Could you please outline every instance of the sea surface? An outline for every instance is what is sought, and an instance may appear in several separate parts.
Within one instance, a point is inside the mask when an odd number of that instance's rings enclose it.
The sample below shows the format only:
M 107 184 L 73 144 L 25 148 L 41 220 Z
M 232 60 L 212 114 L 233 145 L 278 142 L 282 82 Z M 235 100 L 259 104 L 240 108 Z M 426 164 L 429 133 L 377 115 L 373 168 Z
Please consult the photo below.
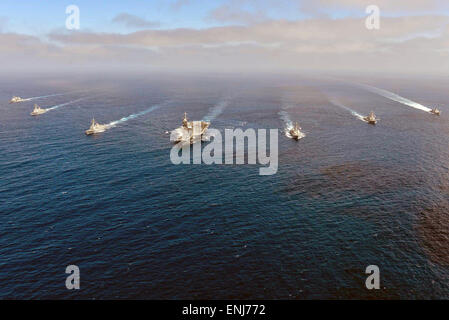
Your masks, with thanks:
M 0 299 L 329 299 L 449 299 L 449 90 L 449 78 L 397 77 L 257 75 L 147 74 L 38 75 L 18 74 L 0 76 Z M 260 165 L 174 165 L 170 160 L 171 145 L 169 132 L 180 125 L 185 111 L 191 120 L 207 119 L 215 129 L 236 128 L 279 129 L 279 169 L 275 175 L 259 176 Z M 382 89 L 427 107 L 436 105 L 442 112 L 439 117 L 368 90 L 366 86 Z M 65 269 L 69 264 L 80 267 L 81 290 L 67 290 Z M 365 268 L 370 265 L 379 266 L 381 286 L 380 290 L 367 290 Z M 299 122 L 306 137 L 296 142 L 284 135 L 284 129 L 295 120 Z M 111 125 L 104 133 L 89 137 L 84 134 L 94 116 L 99 123 Z M 376 126 L 366 124 L 356 115 L 367 115 L 372 109 L 381 120 Z M 50 111 L 38 117 L 29 116 L 35 102 Z M 7 104 L 13 95 L 34 99 L 16 104 Z

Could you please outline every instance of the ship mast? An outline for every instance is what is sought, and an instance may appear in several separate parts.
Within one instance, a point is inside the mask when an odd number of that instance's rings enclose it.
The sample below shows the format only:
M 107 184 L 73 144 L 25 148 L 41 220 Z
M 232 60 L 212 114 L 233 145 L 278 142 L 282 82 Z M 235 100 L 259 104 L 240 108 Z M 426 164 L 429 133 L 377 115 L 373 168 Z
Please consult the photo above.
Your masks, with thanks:
M 184 118 L 182 122 L 182 123 L 184 127 L 188 127 L 188 123 L 186 111 L 184 114 Z

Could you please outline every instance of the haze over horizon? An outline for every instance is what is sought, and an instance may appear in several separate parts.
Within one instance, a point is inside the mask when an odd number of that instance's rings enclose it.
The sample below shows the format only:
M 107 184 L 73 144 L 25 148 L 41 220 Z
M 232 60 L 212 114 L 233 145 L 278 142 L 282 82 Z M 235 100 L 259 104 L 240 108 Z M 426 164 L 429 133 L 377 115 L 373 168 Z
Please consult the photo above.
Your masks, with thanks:
M 441 0 L 398 0 L 393 2 L 385 0 L 261 0 L 224 0 L 202 1 L 196 0 L 148 1 L 59 1 L 51 0 L 41 4 L 29 0 L 18 3 L 10 0 L 0 2 L 0 56 L 3 71 L 54 70 L 75 69 L 84 70 L 111 69 L 119 70 L 200 71 L 204 72 L 255 71 L 277 72 L 313 70 L 318 71 L 344 71 L 443 74 L 449 70 L 449 2 Z M 380 30 L 369 30 L 364 26 L 368 14 L 364 11 L 368 5 L 378 5 L 381 11 Z M 80 12 L 80 30 L 67 30 L 65 26 L 67 5 L 78 5 Z

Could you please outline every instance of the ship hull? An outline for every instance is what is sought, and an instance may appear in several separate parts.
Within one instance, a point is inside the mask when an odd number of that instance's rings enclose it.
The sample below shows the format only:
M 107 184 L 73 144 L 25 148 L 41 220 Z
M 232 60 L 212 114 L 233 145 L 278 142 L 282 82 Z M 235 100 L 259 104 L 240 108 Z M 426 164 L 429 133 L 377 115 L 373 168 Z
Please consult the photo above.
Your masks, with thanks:
M 301 136 L 301 133 L 296 131 L 290 131 L 289 133 L 292 139 L 297 140 L 299 140 Z
M 294 134 L 290 134 L 292 138 L 292 139 L 297 140 L 299 140 L 299 135 Z
M 41 111 L 43 112 L 33 112 L 29 115 L 33 116 L 36 116 L 46 113 L 46 111 Z
M 210 123 L 206 122 L 202 122 L 201 125 L 201 130 L 198 132 L 194 132 L 193 126 L 186 127 L 184 126 L 174 130 L 178 132 L 179 133 L 177 137 L 173 139 L 173 143 L 176 144 L 182 142 L 188 142 L 192 144 L 198 141 L 202 141 L 203 137 L 205 134 L 210 125 Z
M 374 125 L 376 125 L 377 121 L 377 119 L 374 119 L 374 120 L 367 117 L 364 117 L 363 120 L 369 124 Z
M 22 102 L 26 100 L 22 99 L 18 99 L 16 100 L 10 100 L 9 104 L 12 104 Z
M 87 135 L 91 135 L 99 133 L 103 133 L 105 131 L 104 129 L 100 130 L 93 130 L 89 129 L 85 131 L 86 136 Z

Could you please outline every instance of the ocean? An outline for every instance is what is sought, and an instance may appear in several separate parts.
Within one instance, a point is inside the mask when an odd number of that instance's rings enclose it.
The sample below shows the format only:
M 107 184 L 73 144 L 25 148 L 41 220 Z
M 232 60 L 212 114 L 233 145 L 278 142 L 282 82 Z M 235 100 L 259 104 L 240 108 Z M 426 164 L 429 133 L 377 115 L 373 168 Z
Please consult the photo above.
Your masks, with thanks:
M 0 81 L 0 299 L 383 299 L 449 299 L 449 78 L 364 76 L 351 75 L 332 77 L 308 75 L 221 75 L 149 74 L 36 75 L 5 74 Z M 171 141 L 168 132 L 180 126 L 185 111 L 191 120 L 210 119 L 212 128 L 279 129 L 279 168 L 275 175 L 259 176 L 260 165 L 174 165 L 170 160 Z M 376 264 L 380 270 L 380 290 L 367 290 L 365 268 Z M 66 290 L 67 265 L 77 265 L 80 270 L 80 290 Z M 285 127 L 297 120 L 305 135 L 298 142 L 283 135 Z M 83 134 L 93 117 L 101 124 L 111 124 L 105 132 L 92 136 Z M 380 119 L 376 127 L 363 122 L 358 115 L 367 115 L 372 109 Z M 30 116 L 34 103 L 51 110 L 37 117 Z M 440 108 L 442 116 L 433 115 L 415 105 Z M 7 104 L 13 95 L 34 99 L 20 103 Z M 390 92 L 408 99 L 401 102 Z

